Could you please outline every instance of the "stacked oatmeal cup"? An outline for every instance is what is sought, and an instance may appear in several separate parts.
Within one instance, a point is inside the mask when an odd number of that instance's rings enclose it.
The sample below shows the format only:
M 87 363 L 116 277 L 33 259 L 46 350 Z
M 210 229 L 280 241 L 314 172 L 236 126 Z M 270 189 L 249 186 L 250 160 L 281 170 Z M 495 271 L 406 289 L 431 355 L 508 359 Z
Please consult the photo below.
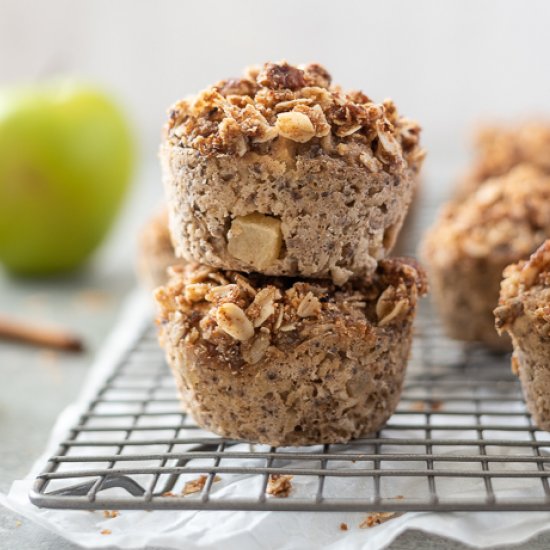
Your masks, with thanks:
M 397 407 L 410 349 L 417 299 L 427 291 L 424 273 L 412 260 L 387 258 L 400 231 L 424 155 L 419 145 L 419 125 L 399 115 L 391 100 L 378 104 L 359 91 L 346 92 L 332 84 L 328 71 L 316 64 L 297 67 L 282 62 L 248 70 L 243 78 L 221 81 L 193 97 L 178 101 L 171 110 L 160 152 L 168 211 L 168 226 L 176 256 L 184 261 L 171 269 L 169 282 L 155 291 L 159 312 L 160 341 L 176 379 L 183 404 L 201 426 L 223 436 L 274 445 L 300 445 L 343 442 L 379 429 Z

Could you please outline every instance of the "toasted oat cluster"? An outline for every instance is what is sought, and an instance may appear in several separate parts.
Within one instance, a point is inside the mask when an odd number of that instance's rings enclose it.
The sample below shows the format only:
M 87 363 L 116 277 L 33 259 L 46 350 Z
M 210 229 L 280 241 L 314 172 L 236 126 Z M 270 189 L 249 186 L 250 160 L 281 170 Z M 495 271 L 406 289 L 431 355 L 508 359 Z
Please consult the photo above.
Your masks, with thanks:
M 225 80 L 207 88 L 196 96 L 178 101 L 169 112 L 169 121 L 165 128 L 166 139 L 171 144 L 195 149 L 205 156 L 225 154 L 243 156 L 246 152 L 269 153 L 282 137 L 295 145 L 317 143 L 326 153 L 352 157 L 370 172 L 386 171 L 399 172 L 406 168 L 415 172 L 419 170 L 425 154 L 419 145 L 420 128 L 416 122 L 400 116 L 392 100 L 376 103 L 360 91 L 345 92 L 339 87 L 331 84 L 331 75 L 319 64 L 296 66 L 281 62 L 265 64 L 262 68 L 249 68 L 242 78 Z
M 497 330 L 502 331 L 512 326 L 517 317 L 529 311 L 529 313 L 536 331 L 546 337 L 550 336 L 550 240 L 546 240 L 527 261 L 521 261 L 506 268 L 501 286 L 499 306 L 495 311 Z
M 282 349 L 311 337 L 314 332 L 319 334 L 331 324 L 344 322 L 355 329 L 360 324 L 367 335 L 370 326 L 382 327 L 397 324 L 410 315 L 417 297 L 426 293 L 426 281 L 423 272 L 410 259 L 410 264 L 400 259 L 381 261 L 378 272 L 370 281 L 350 282 L 340 288 L 325 280 L 298 281 L 291 278 L 269 277 L 254 273 L 245 275 L 232 271 L 221 271 L 206 266 L 190 265 L 173 267 L 171 282 L 155 292 L 161 311 L 160 324 L 177 316 L 182 338 L 192 346 L 201 342 L 215 347 L 233 368 L 248 364 L 258 363 L 264 356 L 268 348 L 273 345 Z
M 461 202 L 448 204 L 444 210 L 428 241 L 429 254 L 435 255 L 440 262 L 451 261 L 464 255 L 475 258 L 485 257 L 514 259 L 530 254 L 550 233 L 550 176 L 529 165 L 520 165 L 504 176 L 488 180 L 472 195 Z
M 489 178 L 506 174 L 516 166 L 523 164 L 529 164 L 546 173 L 550 173 L 550 120 L 544 121 L 533 121 L 517 124 L 484 126 L 480 128 L 475 137 L 474 142 L 476 157 L 473 166 L 466 177 L 461 183 L 458 191 L 460 196 L 465 196 L 474 191 L 483 182 Z
M 292 490 L 292 481 L 293 475 L 277 474 L 270 475 L 266 489 L 266 493 L 273 496 L 280 498 L 285 498 L 289 496 Z

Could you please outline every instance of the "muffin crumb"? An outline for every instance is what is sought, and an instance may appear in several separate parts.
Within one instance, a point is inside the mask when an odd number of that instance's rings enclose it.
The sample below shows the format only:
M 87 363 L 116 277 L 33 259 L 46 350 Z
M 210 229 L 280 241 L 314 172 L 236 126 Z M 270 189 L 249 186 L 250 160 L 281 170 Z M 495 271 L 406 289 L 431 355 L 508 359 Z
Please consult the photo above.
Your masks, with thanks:
M 183 489 L 181 494 L 184 496 L 196 493 L 201 492 L 206 484 L 209 475 L 202 474 L 197 478 L 193 480 L 186 482 Z M 222 479 L 217 475 L 213 478 L 213 482 L 218 482 Z M 165 496 L 174 496 L 170 494 Z
M 359 528 L 363 529 L 375 527 L 392 519 L 398 515 L 394 512 L 377 512 L 368 516 L 359 524 Z
M 292 480 L 294 476 L 290 475 L 280 474 L 271 474 L 269 478 L 266 490 L 266 493 L 278 498 L 285 498 L 289 496 L 292 490 Z

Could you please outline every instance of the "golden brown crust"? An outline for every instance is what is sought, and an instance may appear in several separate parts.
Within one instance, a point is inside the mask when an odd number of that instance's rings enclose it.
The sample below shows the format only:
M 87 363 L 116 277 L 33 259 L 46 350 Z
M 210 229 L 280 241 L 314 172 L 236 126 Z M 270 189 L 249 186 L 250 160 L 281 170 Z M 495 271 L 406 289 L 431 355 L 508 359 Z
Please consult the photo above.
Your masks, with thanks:
M 316 146 L 331 154 L 350 156 L 369 171 L 386 171 L 399 174 L 406 169 L 418 172 L 425 154 L 419 145 L 420 127 L 413 121 L 398 115 L 396 108 L 390 99 L 378 105 L 360 91 L 345 92 L 337 86 L 332 85 L 329 73 L 321 65 L 313 64 L 298 67 L 283 63 L 267 63 L 260 69 L 249 70 L 243 78 L 223 80 L 201 92 L 196 96 L 178 101 L 169 112 L 169 120 L 165 129 L 165 139 L 170 145 L 192 148 L 207 156 L 227 154 L 241 156 L 250 151 L 262 154 L 276 152 L 279 140 L 290 140 L 298 148 Z

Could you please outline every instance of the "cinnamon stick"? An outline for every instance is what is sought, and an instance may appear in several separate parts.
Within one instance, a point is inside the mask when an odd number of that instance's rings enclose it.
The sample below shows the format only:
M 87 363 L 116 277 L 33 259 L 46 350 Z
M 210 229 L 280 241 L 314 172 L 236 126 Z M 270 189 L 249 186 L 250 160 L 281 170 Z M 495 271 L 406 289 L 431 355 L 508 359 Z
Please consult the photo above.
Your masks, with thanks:
M 0 339 L 4 339 L 11 340 L 33 345 L 69 351 L 82 351 L 84 347 L 82 340 L 77 336 L 69 332 L 62 329 L 57 329 L 35 325 L 29 325 L 0 316 Z

